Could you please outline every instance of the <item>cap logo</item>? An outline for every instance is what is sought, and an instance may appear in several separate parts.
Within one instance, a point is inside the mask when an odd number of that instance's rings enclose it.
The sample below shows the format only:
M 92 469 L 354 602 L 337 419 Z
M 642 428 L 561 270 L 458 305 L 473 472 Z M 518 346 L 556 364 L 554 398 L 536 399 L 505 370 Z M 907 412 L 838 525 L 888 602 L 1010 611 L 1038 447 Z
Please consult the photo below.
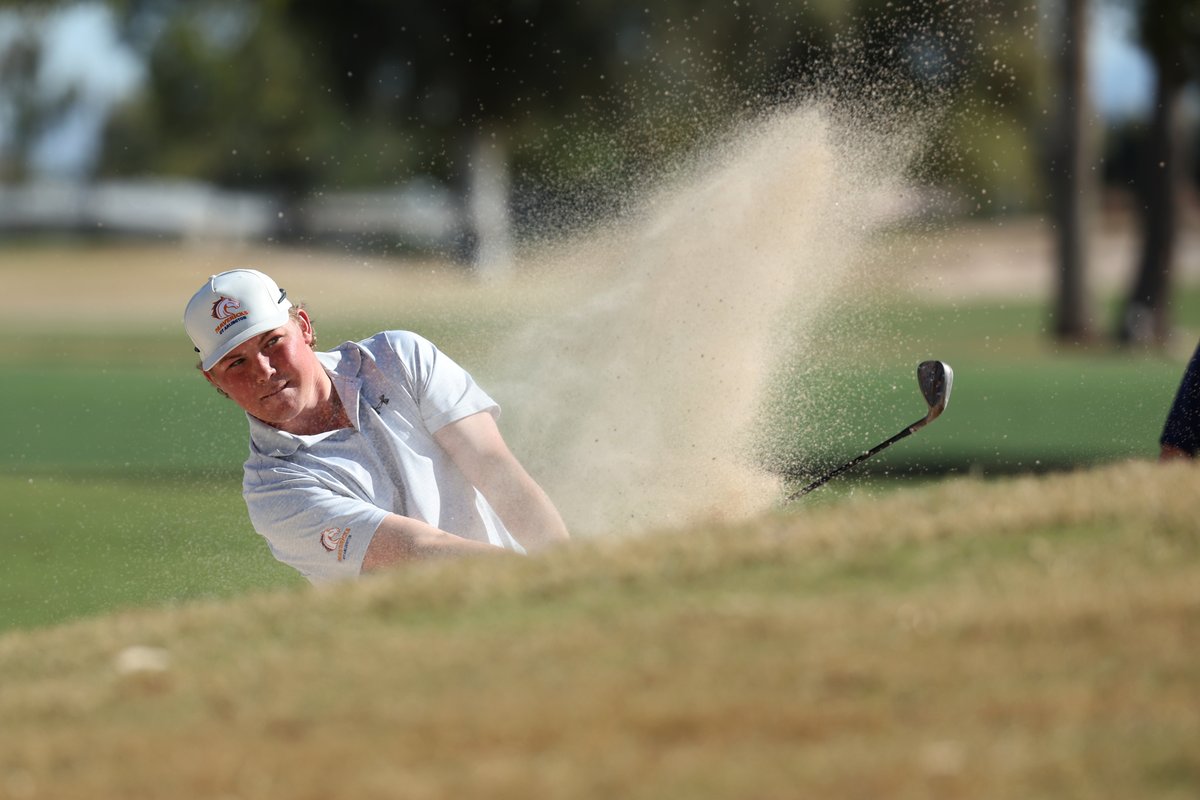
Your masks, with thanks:
M 218 334 L 222 334 L 231 327 L 239 322 L 244 321 L 250 312 L 241 310 L 241 306 L 238 300 L 226 296 L 222 296 L 213 303 L 212 317 L 218 321 L 218 325 L 213 330 Z

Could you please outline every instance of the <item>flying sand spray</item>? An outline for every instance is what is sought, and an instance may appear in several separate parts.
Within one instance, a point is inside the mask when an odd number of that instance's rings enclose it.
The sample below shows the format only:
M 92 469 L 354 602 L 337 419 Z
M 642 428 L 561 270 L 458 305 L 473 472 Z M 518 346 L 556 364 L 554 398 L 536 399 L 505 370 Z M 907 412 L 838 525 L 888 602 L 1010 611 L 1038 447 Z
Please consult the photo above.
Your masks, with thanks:
M 781 344 L 803 349 L 804 332 L 819 324 L 819 315 L 861 266 L 864 243 L 891 217 L 878 199 L 897 195 L 913 147 L 893 129 L 885 138 L 845 129 L 816 107 L 779 113 L 744 128 L 650 194 L 636 211 L 584 240 L 561 245 L 545 256 L 569 274 L 573 293 L 554 315 L 534 321 L 500 355 L 499 395 L 506 400 L 505 429 L 522 458 L 557 503 L 573 531 L 580 533 L 671 527 L 704 519 L 735 519 L 764 510 L 781 499 L 780 479 L 754 463 L 749 452 L 768 379 L 779 364 Z M 788 359 L 805 358 L 805 352 L 788 351 Z

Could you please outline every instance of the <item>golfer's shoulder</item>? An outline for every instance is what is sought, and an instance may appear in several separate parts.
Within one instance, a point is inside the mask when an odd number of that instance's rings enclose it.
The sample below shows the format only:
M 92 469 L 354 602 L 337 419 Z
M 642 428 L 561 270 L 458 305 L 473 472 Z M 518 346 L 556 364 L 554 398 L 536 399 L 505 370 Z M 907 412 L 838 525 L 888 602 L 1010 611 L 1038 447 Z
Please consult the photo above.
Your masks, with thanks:
M 259 484 L 270 481 L 270 476 L 289 476 L 302 473 L 304 469 L 299 459 L 300 447 L 293 443 L 287 443 L 284 447 L 267 449 L 252 441 L 249 452 L 243 464 L 243 476 L 245 484 Z
M 286 499 L 289 493 L 285 490 L 316 483 L 316 478 L 312 471 L 292 458 L 253 452 L 243 465 L 242 497 L 254 516 L 256 510 L 267 508 L 278 508 L 282 499 Z
M 398 367 L 414 378 L 438 370 L 438 364 L 445 362 L 446 358 L 432 342 L 415 332 L 404 330 L 382 331 L 361 344 L 384 371 L 391 371 Z
M 360 342 L 359 346 L 378 356 L 385 353 L 391 353 L 405 360 L 425 350 L 437 350 L 431 341 L 412 331 L 398 329 L 382 331 Z

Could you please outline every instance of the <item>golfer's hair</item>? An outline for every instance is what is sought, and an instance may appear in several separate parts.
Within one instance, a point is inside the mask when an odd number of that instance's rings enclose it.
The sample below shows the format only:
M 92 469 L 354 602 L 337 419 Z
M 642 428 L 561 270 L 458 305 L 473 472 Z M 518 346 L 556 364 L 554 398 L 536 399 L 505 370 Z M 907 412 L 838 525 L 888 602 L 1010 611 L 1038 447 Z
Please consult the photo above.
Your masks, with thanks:
M 288 308 L 289 319 L 298 324 L 298 312 L 305 309 L 305 302 L 299 302 Z M 313 327 L 312 340 L 310 347 L 316 349 L 317 339 L 314 325 Z M 196 367 L 200 371 L 204 372 L 202 360 L 197 360 Z M 227 394 L 219 388 L 214 386 L 217 392 L 223 396 L 228 398 Z

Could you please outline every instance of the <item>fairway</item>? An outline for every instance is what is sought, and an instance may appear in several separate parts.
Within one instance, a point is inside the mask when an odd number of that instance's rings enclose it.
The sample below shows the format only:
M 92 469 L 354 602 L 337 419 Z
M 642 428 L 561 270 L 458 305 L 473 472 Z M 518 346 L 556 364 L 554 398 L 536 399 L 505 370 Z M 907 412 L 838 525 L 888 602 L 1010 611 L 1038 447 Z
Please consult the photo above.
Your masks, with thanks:
M 248 523 L 237 491 L 236 476 L 185 479 L 134 472 L 122 478 L 113 472 L 75 472 L 56 477 L 40 471 L 33 477 L 0 476 L 0 494 L 4 499 L 6 557 L 0 587 L 0 604 L 7 626 L 37 627 L 77 617 L 141 607 L 172 605 L 184 600 L 238 595 L 254 589 L 300 583 L 292 571 L 276 563 Z

